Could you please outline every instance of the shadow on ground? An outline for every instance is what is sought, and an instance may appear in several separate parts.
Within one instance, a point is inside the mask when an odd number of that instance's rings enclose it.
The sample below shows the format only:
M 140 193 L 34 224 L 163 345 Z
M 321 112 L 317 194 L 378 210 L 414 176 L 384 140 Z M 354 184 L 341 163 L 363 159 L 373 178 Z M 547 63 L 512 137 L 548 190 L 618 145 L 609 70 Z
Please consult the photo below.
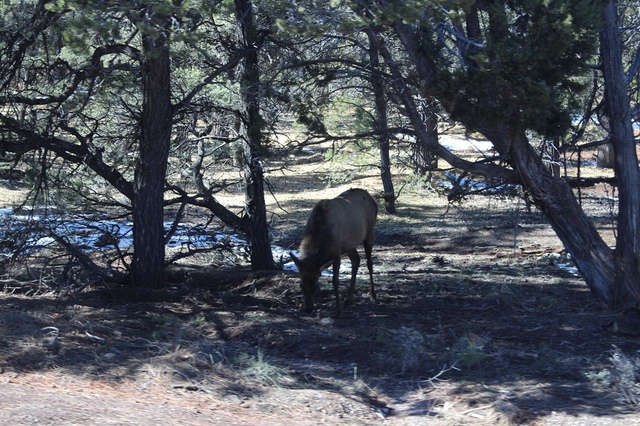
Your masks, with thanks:
M 491 237 L 491 228 L 486 235 L 478 241 L 449 238 L 431 239 L 383 235 L 375 249 L 377 304 L 368 300 L 366 276 L 360 277 L 357 303 L 340 319 L 334 317 L 335 303 L 328 278 L 318 293 L 318 310 L 309 316 L 301 312 L 297 277 L 291 273 L 261 274 L 248 271 L 192 268 L 179 275 L 185 278 L 160 291 L 144 291 L 95 289 L 55 301 L 51 294 L 33 297 L 5 294 L 0 300 L 0 361 L 3 371 L 28 372 L 60 369 L 69 374 L 116 382 L 151 376 L 162 377 L 221 396 L 253 400 L 284 390 L 318 390 L 328 395 L 345 395 L 366 407 L 390 407 L 403 418 L 465 416 L 490 408 L 515 422 L 528 423 L 559 412 L 572 416 L 587 414 L 600 417 L 630 414 L 639 396 L 622 382 L 624 373 L 611 360 L 614 349 L 630 357 L 635 356 L 636 341 L 608 333 L 603 327 L 611 317 L 600 310 L 579 278 L 561 270 L 539 255 L 502 257 L 495 255 L 511 243 Z

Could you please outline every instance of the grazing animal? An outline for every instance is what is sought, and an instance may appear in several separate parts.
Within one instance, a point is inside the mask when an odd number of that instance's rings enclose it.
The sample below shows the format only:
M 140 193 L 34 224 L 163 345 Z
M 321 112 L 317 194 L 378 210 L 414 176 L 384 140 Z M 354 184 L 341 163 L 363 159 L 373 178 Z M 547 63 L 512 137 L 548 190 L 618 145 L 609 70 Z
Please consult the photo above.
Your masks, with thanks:
M 356 277 L 360 262 L 360 257 L 356 249 L 361 243 L 364 247 L 371 284 L 370 292 L 371 300 L 376 298 L 373 280 L 372 250 L 378 207 L 376 202 L 368 192 L 362 189 L 349 189 L 333 199 L 320 201 L 314 206 L 305 228 L 303 238 L 300 244 L 298 257 L 291 253 L 290 254 L 301 275 L 301 287 L 303 295 L 303 310 L 307 312 L 313 311 L 321 271 L 330 265 L 333 265 L 333 282 L 338 316 L 342 317 L 342 311 L 339 294 L 339 271 L 342 255 L 347 254 L 352 264 L 352 272 L 349 290 L 345 304 L 353 304 Z

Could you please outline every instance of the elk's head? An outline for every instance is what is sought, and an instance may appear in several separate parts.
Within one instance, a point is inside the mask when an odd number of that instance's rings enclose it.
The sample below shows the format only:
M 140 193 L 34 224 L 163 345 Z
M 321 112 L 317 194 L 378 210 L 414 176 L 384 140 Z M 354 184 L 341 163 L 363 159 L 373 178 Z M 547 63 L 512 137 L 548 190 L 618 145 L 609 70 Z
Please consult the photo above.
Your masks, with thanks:
M 300 273 L 301 281 L 300 285 L 303 293 L 303 310 L 308 313 L 312 312 L 314 309 L 315 300 L 318 288 L 319 288 L 319 279 L 321 272 L 319 268 L 312 265 L 303 259 L 299 258 L 292 253 L 290 255 Z

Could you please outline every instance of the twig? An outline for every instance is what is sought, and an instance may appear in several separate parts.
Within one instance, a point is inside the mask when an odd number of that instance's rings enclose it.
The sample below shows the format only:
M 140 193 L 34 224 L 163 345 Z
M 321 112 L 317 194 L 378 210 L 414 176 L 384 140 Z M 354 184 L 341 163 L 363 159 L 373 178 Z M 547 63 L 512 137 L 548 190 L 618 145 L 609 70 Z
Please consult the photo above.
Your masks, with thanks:
M 93 335 L 86 331 L 85 330 L 85 335 L 91 339 L 92 340 L 100 342 L 106 342 L 106 339 L 103 338 L 98 336 Z
M 493 404 L 489 404 L 482 406 L 473 408 L 465 411 L 460 414 L 465 415 L 471 413 L 475 411 L 478 411 L 486 409 L 493 407 L 494 404 L 492 403 Z
M 437 381 L 443 381 L 439 378 L 446 373 L 452 370 L 461 371 L 460 369 L 456 367 L 456 365 L 457 361 L 450 366 L 449 367 L 443 366 L 439 372 L 434 376 L 430 378 L 423 381 L 429 383 L 435 387 L 434 383 L 432 382 Z

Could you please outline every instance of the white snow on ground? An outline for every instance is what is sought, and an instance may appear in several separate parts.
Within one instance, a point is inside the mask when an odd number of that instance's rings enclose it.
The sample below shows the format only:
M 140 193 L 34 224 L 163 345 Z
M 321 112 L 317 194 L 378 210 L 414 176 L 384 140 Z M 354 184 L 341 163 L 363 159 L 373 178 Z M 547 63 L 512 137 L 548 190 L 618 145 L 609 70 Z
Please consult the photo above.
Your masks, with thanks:
M 28 251 L 37 250 L 56 244 L 55 239 L 50 236 L 50 232 L 63 237 L 73 244 L 87 251 L 97 251 L 114 248 L 113 242 L 117 242 L 118 248 L 125 250 L 133 245 L 133 227 L 131 222 L 106 218 L 86 218 L 76 217 L 71 219 L 53 214 L 45 216 L 34 214 L 19 213 L 10 208 L 0 208 L 0 241 L 5 240 L 10 241 L 12 232 L 19 232 L 34 222 L 39 225 L 33 228 L 24 248 Z M 178 224 L 173 234 L 166 244 L 167 248 L 196 248 L 219 247 L 224 244 L 232 247 L 236 250 L 245 251 L 248 245 L 247 241 L 237 234 L 225 233 L 201 227 L 184 224 Z M 287 251 L 277 246 L 271 246 L 275 262 L 279 262 L 289 257 Z M 11 250 L 1 249 L 0 256 L 12 256 Z M 107 245 L 102 241 L 105 234 L 112 236 Z M 164 226 L 167 231 L 172 227 L 172 222 L 165 222 Z
M 538 260 L 550 261 L 554 264 L 560 269 L 570 273 L 575 276 L 580 276 L 578 269 L 572 259 L 570 254 L 548 253 L 541 256 Z
M 473 149 L 479 152 L 483 152 L 490 151 L 493 147 L 492 143 L 486 140 L 481 140 L 455 135 L 439 135 L 439 142 L 446 148 L 451 151 L 458 151 L 462 150 Z

